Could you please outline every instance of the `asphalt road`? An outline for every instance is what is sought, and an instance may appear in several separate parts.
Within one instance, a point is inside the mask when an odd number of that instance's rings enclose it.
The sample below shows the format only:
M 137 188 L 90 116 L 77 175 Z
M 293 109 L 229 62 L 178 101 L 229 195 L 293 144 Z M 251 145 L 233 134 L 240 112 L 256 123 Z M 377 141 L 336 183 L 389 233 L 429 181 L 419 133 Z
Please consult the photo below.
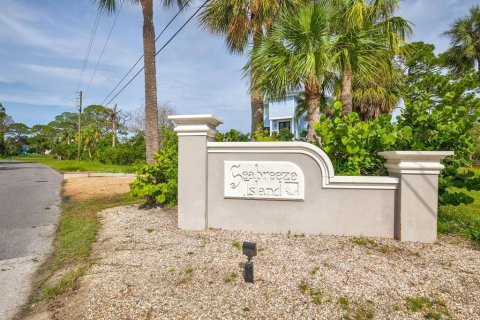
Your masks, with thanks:
M 63 178 L 61 174 L 48 167 L 39 164 L 8 161 L 0 161 L 0 319 L 11 319 L 27 301 L 31 288 L 31 282 L 36 270 L 46 258 L 52 247 L 56 226 L 59 216 L 59 210 L 57 206 L 60 198 L 60 189 Z

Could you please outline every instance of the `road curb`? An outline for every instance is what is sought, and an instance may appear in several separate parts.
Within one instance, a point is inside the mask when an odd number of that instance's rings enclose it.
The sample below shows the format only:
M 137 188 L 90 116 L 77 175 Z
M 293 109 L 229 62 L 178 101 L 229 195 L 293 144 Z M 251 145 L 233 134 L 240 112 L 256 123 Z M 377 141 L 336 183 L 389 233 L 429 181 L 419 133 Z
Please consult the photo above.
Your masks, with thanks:
M 136 174 L 116 173 L 67 173 L 63 174 L 63 179 L 73 178 L 92 177 L 130 177 L 135 178 Z

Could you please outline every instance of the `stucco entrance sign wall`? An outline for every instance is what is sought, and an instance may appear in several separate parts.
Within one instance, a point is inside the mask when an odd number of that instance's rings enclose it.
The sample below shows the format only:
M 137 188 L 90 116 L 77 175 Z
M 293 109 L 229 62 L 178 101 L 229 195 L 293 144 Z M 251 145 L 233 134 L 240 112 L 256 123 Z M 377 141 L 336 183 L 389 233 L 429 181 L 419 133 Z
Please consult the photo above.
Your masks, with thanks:
M 294 163 L 283 161 L 224 161 L 224 194 L 225 198 L 266 199 L 273 200 L 304 200 L 305 179 L 302 170 Z
M 305 142 L 215 142 L 216 127 L 223 122 L 210 115 L 169 116 L 176 124 L 178 139 L 178 227 L 182 229 L 201 230 L 208 228 L 262 232 L 271 232 L 361 236 L 396 238 L 404 241 L 433 242 L 437 239 L 438 176 L 443 167 L 440 161 L 454 152 L 446 151 L 392 151 L 379 153 L 386 161 L 389 176 L 378 177 L 368 176 L 336 176 L 331 159 L 322 149 Z

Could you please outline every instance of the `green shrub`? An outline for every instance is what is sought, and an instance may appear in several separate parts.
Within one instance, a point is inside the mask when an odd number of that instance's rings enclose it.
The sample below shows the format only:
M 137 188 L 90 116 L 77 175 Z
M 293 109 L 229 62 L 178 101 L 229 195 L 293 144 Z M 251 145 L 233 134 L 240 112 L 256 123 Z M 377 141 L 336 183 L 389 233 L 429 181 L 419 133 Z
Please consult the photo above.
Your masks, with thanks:
M 98 155 L 98 160 L 102 163 L 107 164 L 130 165 L 138 163 L 145 159 L 145 145 L 143 144 L 138 145 L 124 144 L 119 144 L 114 148 L 110 146 L 99 150 Z
M 252 140 L 261 142 L 282 141 L 291 141 L 294 139 L 294 135 L 286 128 L 281 128 L 278 132 L 274 131 L 270 136 L 270 134 L 269 130 L 258 130 L 253 134 L 252 139 Z
M 341 103 L 335 103 L 333 116 L 329 118 L 323 115 L 315 128 L 317 134 L 321 139 L 321 146 L 331 159 L 337 174 L 342 175 L 385 175 L 384 160 L 377 152 L 392 150 L 417 150 L 424 151 L 445 150 L 454 151 L 455 155 L 444 160 L 445 169 L 442 171 L 439 184 L 439 203 L 457 205 L 471 203 L 475 200 L 461 189 L 472 190 L 480 190 L 480 177 L 475 176 L 473 172 L 460 172 L 459 168 L 470 165 L 471 156 L 474 152 L 474 143 L 469 132 L 476 124 L 476 120 L 479 116 L 478 111 L 470 111 L 463 106 L 451 107 L 454 103 L 456 93 L 446 93 L 444 99 L 426 93 L 415 96 L 415 101 L 405 100 L 405 107 L 397 118 L 397 123 L 392 123 L 390 115 L 383 115 L 376 119 L 363 122 L 356 113 L 341 117 Z
M 398 130 L 396 125 L 391 123 L 391 115 L 384 115 L 376 119 L 370 120 L 365 122 L 361 120 L 357 113 L 351 113 L 343 118 L 341 115 L 342 107 L 341 103 L 337 102 L 334 105 L 334 112 L 332 117 L 321 116 L 320 122 L 316 123 L 315 129 L 316 133 L 321 139 L 321 147 L 329 156 L 338 175 L 384 175 L 387 173 L 383 165 L 384 161 L 383 157 L 379 156 L 377 152 L 395 149 L 396 140 L 400 137 L 402 139 L 411 132 Z
M 216 141 L 223 142 L 245 142 L 250 140 L 250 137 L 248 133 L 244 134 L 238 130 L 232 129 L 230 131 L 223 133 L 217 133 L 216 137 Z
M 167 127 L 161 128 L 162 138 L 162 147 L 155 156 L 156 163 L 152 165 L 146 165 L 141 168 L 136 180 L 130 185 L 131 194 L 136 197 L 146 198 L 148 204 L 152 204 L 155 202 L 166 205 L 172 206 L 177 203 L 177 190 L 178 168 L 178 139 L 176 133 Z

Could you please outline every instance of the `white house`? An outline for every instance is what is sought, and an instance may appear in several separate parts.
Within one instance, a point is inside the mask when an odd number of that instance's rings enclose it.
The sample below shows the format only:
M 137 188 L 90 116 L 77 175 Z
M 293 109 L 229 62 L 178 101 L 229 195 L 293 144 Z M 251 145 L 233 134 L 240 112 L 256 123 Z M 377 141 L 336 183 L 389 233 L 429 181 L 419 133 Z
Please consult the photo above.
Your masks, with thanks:
M 287 95 L 284 99 L 278 100 L 269 100 L 265 101 L 264 116 L 264 127 L 269 130 L 270 134 L 277 132 L 283 128 L 287 128 L 294 135 L 295 139 L 299 139 L 302 132 L 307 130 L 307 123 L 304 115 L 298 118 L 295 118 L 295 112 L 299 102 L 298 94 L 295 93 Z

